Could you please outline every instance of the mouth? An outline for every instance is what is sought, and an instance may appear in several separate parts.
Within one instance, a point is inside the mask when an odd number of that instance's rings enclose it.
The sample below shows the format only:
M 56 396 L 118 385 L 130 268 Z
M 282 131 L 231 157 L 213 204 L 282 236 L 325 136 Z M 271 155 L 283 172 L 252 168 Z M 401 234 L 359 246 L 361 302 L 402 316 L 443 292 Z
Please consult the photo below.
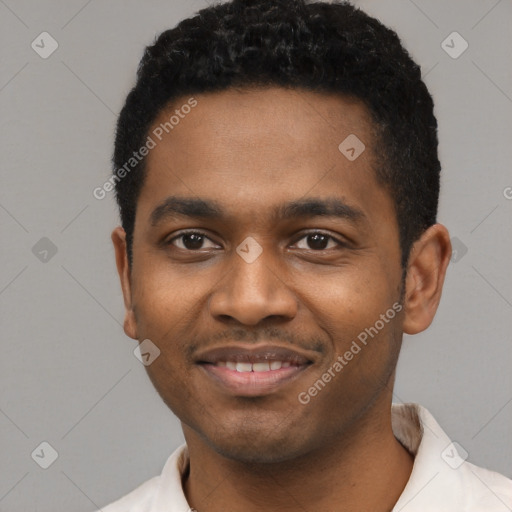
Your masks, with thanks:
M 250 349 L 241 347 L 223 347 L 208 351 L 198 356 L 196 362 L 202 369 L 211 381 L 225 393 L 237 396 L 262 396 L 277 392 L 285 385 L 298 378 L 315 361 L 311 355 L 286 348 L 266 345 L 254 347 Z

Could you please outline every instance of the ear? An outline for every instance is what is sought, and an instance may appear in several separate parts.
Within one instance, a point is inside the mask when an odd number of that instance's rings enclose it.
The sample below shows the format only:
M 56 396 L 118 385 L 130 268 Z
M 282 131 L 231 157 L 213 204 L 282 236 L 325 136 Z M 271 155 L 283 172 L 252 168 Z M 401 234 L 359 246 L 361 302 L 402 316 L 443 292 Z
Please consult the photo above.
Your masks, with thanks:
M 131 297 L 131 276 L 128 261 L 126 241 L 126 234 L 123 227 L 119 226 L 112 231 L 111 237 L 115 250 L 116 264 L 121 284 L 124 300 L 125 309 L 124 330 L 126 335 L 136 340 L 138 339 L 135 317 Z
M 410 252 L 405 285 L 404 316 L 403 331 L 408 334 L 416 334 L 426 329 L 432 322 L 440 302 L 443 284 L 452 251 L 449 233 L 445 226 L 436 224 L 427 229 L 413 245 Z

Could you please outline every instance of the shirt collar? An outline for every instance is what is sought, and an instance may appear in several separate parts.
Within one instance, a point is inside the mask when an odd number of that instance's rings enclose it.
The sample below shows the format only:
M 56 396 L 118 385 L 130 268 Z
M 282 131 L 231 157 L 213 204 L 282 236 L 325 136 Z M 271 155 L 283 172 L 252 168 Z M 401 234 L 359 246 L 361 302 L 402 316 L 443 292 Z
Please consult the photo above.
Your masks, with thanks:
M 505 503 L 511 498 L 505 490 L 506 482 L 511 482 L 501 475 L 475 466 L 464 461 L 458 453 L 456 447 L 429 412 L 419 404 L 392 404 L 392 427 L 395 438 L 415 457 L 413 469 L 407 484 L 392 512 L 445 512 L 462 511 L 511 512 L 512 503 Z M 188 469 L 189 457 L 187 446 L 183 443 L 167 460 L 158 483 L 155 495 L 149 512 L 187 512 L 191 510 L 182 489 L 182 477 Z

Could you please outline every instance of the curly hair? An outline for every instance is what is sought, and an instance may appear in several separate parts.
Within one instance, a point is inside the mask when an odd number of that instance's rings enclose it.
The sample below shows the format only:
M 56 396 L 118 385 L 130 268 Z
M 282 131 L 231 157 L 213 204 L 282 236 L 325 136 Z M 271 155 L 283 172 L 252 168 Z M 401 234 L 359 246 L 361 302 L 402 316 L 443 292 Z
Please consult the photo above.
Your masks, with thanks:
M 277 86 L 356 97 L 367 107 L 377 135 L 373 150 L 379 157 L 374 170 L 379 184 L 386 188 L 394 203 L 399 232 L 402 268 L 406 268 L 411 246 L 424 230 L 436 222 L 440 181 L 440 164 L 437 152 L 437 126 L 432 98 L 421 78 L 420 68 L 403 47 L 396 33 L 347 2 L 309 2 L 305 0 L 233 0 L 199 10 L 196 15 L 161 33 L 145 51 L 138 67 L 136 83 L 128 95 L 117 122 L 113 161 L 114 173 L 133 156 L 133 152 L 144 144 L 151 126 L 161 111 L 178 98 L 187 95 L 219 91 L 231 88 Z M 115 189 L 122 225 L 126 232 L 128 258 L 131 266 L 133 237 L 137 202 L 145 178 L 145 158 L 141 160 L 124 178 L 116 181 Z

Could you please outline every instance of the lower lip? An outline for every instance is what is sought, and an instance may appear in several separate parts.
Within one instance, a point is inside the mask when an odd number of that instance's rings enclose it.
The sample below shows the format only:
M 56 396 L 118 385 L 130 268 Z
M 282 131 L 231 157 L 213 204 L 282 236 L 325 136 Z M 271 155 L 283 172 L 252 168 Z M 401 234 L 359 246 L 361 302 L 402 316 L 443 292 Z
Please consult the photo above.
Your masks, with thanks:
M 226 390 L 237 396 L 259 396 L 269 394 L 276 391 L 285 384 L 298 377 L 309 365 L 291 366 L 277 370 L 271 370 L 264 372 L 239 372 L 226 367 L 216 366 L 212 364 L 200 364 L 204 371 Z

